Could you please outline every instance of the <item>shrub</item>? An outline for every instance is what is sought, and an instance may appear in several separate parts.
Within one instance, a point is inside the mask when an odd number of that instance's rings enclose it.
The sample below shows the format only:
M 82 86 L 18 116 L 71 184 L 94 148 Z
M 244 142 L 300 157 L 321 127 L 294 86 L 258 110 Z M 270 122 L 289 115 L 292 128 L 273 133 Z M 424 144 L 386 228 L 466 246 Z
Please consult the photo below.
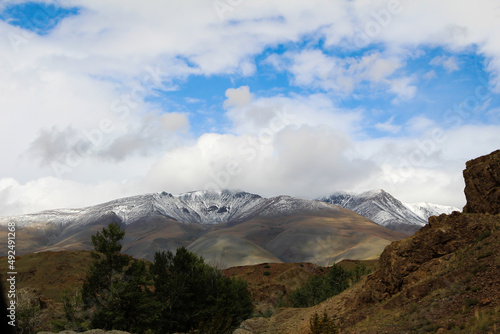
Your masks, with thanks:
M 289 298 L 293 307 L 309 307 L 317 304 L 343 291 L 349 287 L 349 283 L 353 273 L 344 269 L 338 265 L 332 265 L 324 277 L 318 276 L 313 276 L 301 287 L 291 292 Z
M 311 317 L 310 322 L 310 326 L 311 334 L 334 334 L 338 333 L 338 329 L 335 325 L 333 321 L 333 319 L 329 318 L 326 312 L 325 311 L 322 318 L 316 313 Z
M 266 271 L 262 274 L 265 276 L 269 276 L 272 274 L 268 271 Z

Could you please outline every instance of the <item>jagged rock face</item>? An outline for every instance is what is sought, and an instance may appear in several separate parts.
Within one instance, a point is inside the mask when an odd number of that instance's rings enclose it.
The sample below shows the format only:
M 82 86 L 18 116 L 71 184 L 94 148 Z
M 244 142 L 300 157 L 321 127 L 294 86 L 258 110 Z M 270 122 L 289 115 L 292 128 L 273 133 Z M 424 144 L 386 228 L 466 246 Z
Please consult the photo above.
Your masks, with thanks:
M 463 173 L 466 186 L 464 191 L 467 201 L 467 203 L 463 210 L 464 213 L 481 213 L 500 214 L 500 149 L 488 155 L 471 160 L 466 163 L 466 168 Z
M 442 215 L 438 217 L 431 217 L 428 224 L 420 230 L 411 238 L 394 242 L 387 246 L 380 258 L 380 270 L 368 277 L 362 290 L 356 297 L 355 304 L 362 305 L 380 302 L 391 298 L 403 291 L 401 298 L 411 300 L 418 300 L 428 294 L 431 289 L 442 288 L 449 283 L 449 278 L 443 277 L 430 281 L 426 280 L 444 262 L 450 260 L 454 252 L 476 242 L 480 236 L 491 230 L 492 226 L 499 224 L 496 216 L 481 214 L 463 214 L 455 212 L 450 215 Z M 397 303 L 398 299 L 393 299 L 391 303 Z

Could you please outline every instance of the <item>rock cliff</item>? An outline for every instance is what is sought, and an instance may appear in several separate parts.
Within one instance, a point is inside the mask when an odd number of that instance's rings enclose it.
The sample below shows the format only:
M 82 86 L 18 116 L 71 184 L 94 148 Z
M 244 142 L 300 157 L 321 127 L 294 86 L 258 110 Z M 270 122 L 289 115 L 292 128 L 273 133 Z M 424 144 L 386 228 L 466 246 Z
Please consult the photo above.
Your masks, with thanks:
M 466 163 L 466 168 L 463 173 L 466 186 L 464 190 L 467 202 L 463 210 L 464 213 L 485 213 L 496 214 L 500 213 L 500 149 L 488 155 L 471 160 Z

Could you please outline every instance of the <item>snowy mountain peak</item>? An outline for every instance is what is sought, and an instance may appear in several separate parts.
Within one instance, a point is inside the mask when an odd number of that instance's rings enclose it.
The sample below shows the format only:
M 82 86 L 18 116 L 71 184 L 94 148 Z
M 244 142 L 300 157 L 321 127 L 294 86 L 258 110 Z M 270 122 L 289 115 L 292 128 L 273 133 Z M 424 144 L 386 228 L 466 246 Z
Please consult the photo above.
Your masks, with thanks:
M 335 211 L 339 208 L 317 201 L 300 199 L 288 196 L 279 196 L 271 198 L 263 198 L 258 195 L 240 191 L 223 190 L 219 192 L 211 191 L 194 191 L 176 195 L 166 192 L 155 193 L 124 198 L 85 208 L 71 210 L 63 209 L 13 217 L 0 217 L 0 225 L 5 225 L 9 221 L 15 221 L 21 226 L 42 226 L 48 223 L 59 225 L 75 224 L 80 225 L 87 225 L 103 219 L 117 220 L 125 224 L 130 224 L 148 217 L 160 216 L 182 222 L 209 225 L 232 222 L 241 222 L 258 216 L 263 217 L 271 217 L 279 215 L 287 215 L 308 213 L 327 210 Z
M 390 195 L 382 189 L 372 189 L 374 190 L 367 191 L 360 194 L 359 197 L 376 197 L 382 195 Z
M 422 218 L 426 220 L 431 216 L 437 216 L 441 214 L 450 214 L 454 211 L 461 211 L 457 208 L 452 206 L 447 206 L 436 204 L 425 202 L 415 203 L 407 204 L 409 203 L 404 203 L 405 206 L 417 215 Z
M 320 200 L 346 208 L 368 218 L 379 225 L 395 230 L 411 234 L 427 223 L 429 217 L 435 215 L 439 215 L 443 213 L 449 214 L 453 211 L 458 211 L 457 208 L 428 203 L 409 204 L 403 203 L 382 189 L 376 189 L 359 194 L 355 194 L 338 192 L 328 197 L 319 198 Z

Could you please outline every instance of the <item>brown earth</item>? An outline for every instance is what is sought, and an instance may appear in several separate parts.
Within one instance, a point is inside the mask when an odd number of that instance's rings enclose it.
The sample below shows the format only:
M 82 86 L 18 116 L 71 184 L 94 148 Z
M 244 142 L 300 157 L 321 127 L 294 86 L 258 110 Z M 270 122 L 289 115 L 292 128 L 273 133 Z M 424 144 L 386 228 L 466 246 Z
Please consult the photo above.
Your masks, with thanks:
M 86 251 L 63 251 L 59 252 L 45 252 L 28 254 L 16 257 L 15 266 L 15 270 L 17 273 L 16 288 L 21 289 L 28 288 L 34 290 L 43 298 L 57 301 L 64 289 L 73 289 L 82 285 L 88 268 L 92 261 L 90 252 Z M 13 270 L 8 270 L 7 257 L 0 257 L 0 277 L 4 283 L 6 273 Z
M 324 275 L 327 271 L 325 267 L 321 267 L 311 263 L 266 263 L 258 265 L 233 267 L 223 270 L 224 274 L 229 277 L 238 277 L 243 279 L 248 282 L 248 286 L 254 302 L 255 310 L 256 315 L 268 316 L 278 308 L 286 303 L 288 294 L 301 286 L 310 278 L 315 275 Z M 377 267 L 378 260 L 343 260 L 337 264 L 348 270 L 353 270 L 357 264 L 364 264 L 366 268 L 372 271 Z
M 260 265 L 234 267 L 223 270 L 224 275 L 231 277 L 238 277 L 243 279 L 248 282 L 248 286 L 254 302 L 255 310 L 255 314 L 268 315 L 273 312 L 275 307 L 281 303 L 288 293 L 304 284 L 312 276 L 322 273 L 323 268 L 311 263 L 265 263 Z

